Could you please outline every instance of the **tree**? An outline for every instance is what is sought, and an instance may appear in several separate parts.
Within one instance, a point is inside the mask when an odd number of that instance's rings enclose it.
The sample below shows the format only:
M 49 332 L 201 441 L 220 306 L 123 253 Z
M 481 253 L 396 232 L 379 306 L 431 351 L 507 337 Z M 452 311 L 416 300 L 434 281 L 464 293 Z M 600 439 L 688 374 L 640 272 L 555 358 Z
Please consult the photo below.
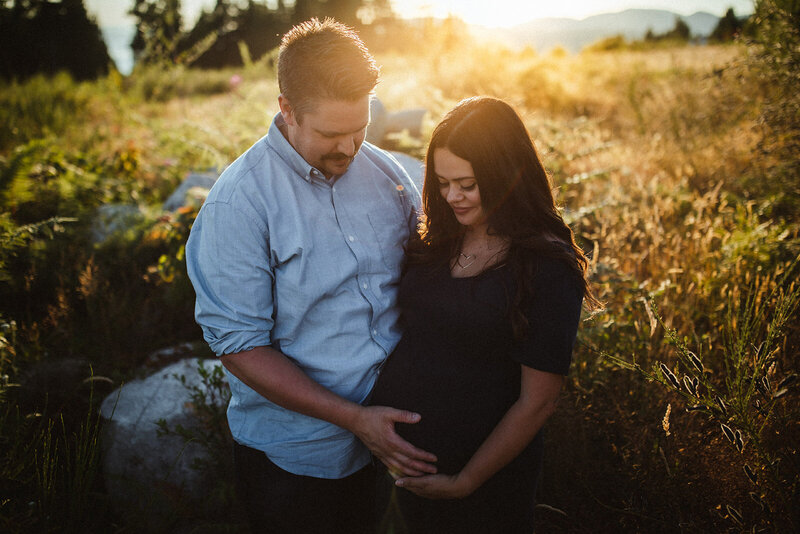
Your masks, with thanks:
M 24 79 L 37 73 L 54 74 L 59 71 L 66 71 L 79 80 L 92 79 L 107 73 L 111 60 L 97 24 L 89 17 L 82 0 L 62 0 L 58 2 L 46 0 L 15 0 L 11 2 L 0 2 L 0 77 L 7 79 Z
M 169 62 L 174 63 L 185 46 L 181 42 L 184 36 L 182 27 L 181 0 L 135 0 L 134 6 L 129 12 L 136 20 L 136 32 L 131 45 L 137 63 Z
M 226 66 L 238 66 L 243 64 L 242 47 L 246 47 L 249 56 L 256 59 L 280 44 L 280 37 L 290 26 L 291 13 L 280 0 L 275 9 L 271 9 L 266 5 L 249 0 L 247 6 L 240 9 L 230 5 L 227 0 L 218 0 L 215 10 L 209 14 L 203 13 L 194 29 L 190 33 L 189 42 L 199 39 L 211 38 L 213 42 L 190 62 L 191 65 L 203 68 L 218 68 Z
M 669 39 L 682 40 L 687 41 L 690 37 L 690 29 L 686 23 L 680 18 L 676 18 L 675 25 L 673 29 L 664 35 L 664 38 Z
M 720 19 L 717 25 L 710 35 L 710 39 L 720 42 L 732 41 L 741 31 L 743 27 L 742 22 L 736 17 L 732 8 L 729 8 L 726 13 L 725 16 Z

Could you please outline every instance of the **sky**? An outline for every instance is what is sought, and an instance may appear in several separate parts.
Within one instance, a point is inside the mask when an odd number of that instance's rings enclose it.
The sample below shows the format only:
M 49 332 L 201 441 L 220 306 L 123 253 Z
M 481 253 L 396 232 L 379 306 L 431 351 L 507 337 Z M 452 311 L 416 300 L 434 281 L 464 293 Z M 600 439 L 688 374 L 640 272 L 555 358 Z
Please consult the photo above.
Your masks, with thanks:
M 427 15 L 442 17 L 452 14 L 458 16 L 469 23 L 503 27 L 511 26 L 537 18 L 550 17 L 562 17 L 580 19 L 602 13 L 611 13 L 633 8 L 668 10 L 683 15 L 690 15 L 699 11 L 704 11 L 721 17 L 730 6 L 740 16 L 752 13 L 754 0 L 563 0 L 559 1 L 541 0 L 393 0 L 395 12 L 404 17 Z M 87 8 L 95 17 L 101 27 L 128 26 L 133 22 L 127 12 L 133 4 L 133 0 L 84 0 Z M 182 0 L 185 21 L 190 25 L 197 18 L 203 7 L 212 8 L 216 0 Z

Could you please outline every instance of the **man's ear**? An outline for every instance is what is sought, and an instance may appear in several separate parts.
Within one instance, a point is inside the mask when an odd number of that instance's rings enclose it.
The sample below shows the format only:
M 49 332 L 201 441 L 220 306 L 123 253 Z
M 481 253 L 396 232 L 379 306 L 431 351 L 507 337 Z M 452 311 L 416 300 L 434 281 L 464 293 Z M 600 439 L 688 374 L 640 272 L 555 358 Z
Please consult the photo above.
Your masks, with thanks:
M 290 102 L 284 95 L 280 94 L 278 98 L 279 105 L 281 114 L 285 123 L 290 126 L 296 126 L 296 123 L 294 109 Z

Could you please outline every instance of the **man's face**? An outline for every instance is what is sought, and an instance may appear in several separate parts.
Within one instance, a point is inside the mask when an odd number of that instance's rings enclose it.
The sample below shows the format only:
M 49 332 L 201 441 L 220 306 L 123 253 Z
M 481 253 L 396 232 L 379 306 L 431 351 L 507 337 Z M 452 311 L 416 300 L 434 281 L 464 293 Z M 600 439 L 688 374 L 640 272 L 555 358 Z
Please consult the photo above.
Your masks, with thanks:
M 282 115 L 286 124 L 286 136 L 293 148 L 311 165 L 323 173 L 327 178 L 345 173 L 364 140 L 369 120 L 369 95 L 355 101 L 345 101 L 321 98 L 311 110 L 301 115 L 299 122 L 290 102 L 281 95 L 279 101 Z

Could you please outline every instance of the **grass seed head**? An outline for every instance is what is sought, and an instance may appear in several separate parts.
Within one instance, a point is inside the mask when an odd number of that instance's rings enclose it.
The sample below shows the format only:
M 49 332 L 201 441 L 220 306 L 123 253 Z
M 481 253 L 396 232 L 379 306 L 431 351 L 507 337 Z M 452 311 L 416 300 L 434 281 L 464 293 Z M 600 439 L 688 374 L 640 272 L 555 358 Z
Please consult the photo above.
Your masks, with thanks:
M 757 484 L 757 477 L 756 473 L 752 470 L 748 464 L 744 464 L 743 469 L 745 473 L 748 478 L 753 484 Z

